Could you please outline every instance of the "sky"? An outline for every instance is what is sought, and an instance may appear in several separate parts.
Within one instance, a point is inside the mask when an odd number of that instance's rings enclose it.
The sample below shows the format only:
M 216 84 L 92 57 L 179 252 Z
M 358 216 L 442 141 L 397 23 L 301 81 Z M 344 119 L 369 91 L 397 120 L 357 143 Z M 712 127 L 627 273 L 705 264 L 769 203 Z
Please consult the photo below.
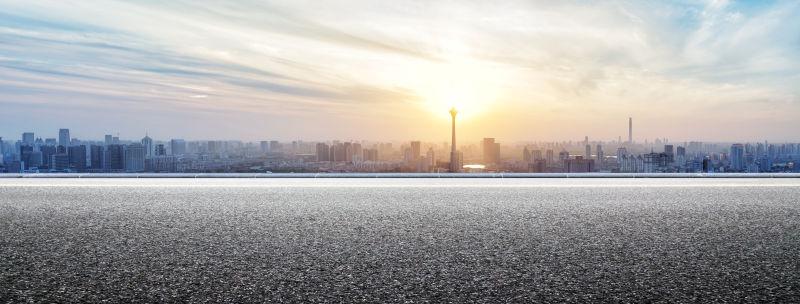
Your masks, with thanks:
M 57 137 L 57 128 L 70 128 L 74 138 L 101 139 L 103 134 L 118 134 L 123 138 L 140 138 L 146 133 L 155 138 L 277 140 L 449 140 L 449 107 L 459 109 L 458 134 L 461 141 L 492 137 L 505 141 L 546 140 L 611 140 L 627 136 L 627 118 L 634 117 L 634 139 L 740 141 L 753 140 L 800 141 L 800 1 L 470 1 L 389 1 L 377 0 L 355 1 L 201 1 L 111 1 L 0 1 L 0 136 L 17 139 L 23 131 L 34 131 L 37 137 Z

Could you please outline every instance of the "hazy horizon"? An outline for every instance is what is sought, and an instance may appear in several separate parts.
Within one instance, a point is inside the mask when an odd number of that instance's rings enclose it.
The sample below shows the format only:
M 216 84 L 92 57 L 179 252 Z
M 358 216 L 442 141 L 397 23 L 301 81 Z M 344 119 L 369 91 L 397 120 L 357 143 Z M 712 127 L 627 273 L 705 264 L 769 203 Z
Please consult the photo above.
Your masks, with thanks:
M 449 108 L 459 107 L 458 138 L 462 143 L 492 136 L 502 142 L 579 140 L 588 135 L 590 140 L 627 140 L 627 118 L 634 117 L 634 140 L 668 138 L 672 143 L 692 140 L 722 142 L 759 141 L 796 142 L 800 121 L 800 27 L 800 1 L 677 1 L 652 3 L 648 1 L 584 3 L 577 1 L 507 1 L 499 4 L 464 1 L 234 1 L 219 3 L 200 1 L 140 2 L 116 1 L 0 1 L 0 121 L 0 136 L 16 140 L 22 132 L 33 131 L 37 137 L 57 137 L 59 128 L 69 128 L 74 138 L 101 139 L 104 134 L 119 134 L 122 139 L 138 139 L 147 133 L 155 139 L 327 140 L 340 139 L 449 141 Z

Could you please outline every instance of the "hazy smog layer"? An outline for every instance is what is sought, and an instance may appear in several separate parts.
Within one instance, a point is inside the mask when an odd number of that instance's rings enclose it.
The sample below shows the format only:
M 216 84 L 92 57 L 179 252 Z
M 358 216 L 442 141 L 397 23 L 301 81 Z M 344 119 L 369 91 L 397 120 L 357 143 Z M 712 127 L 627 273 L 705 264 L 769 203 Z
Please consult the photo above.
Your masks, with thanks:
M 96 179 L 92 180 L 10 179 L 0 181 L 0 302 L 67 302 L 108 300 L 122 302 L 207 301 L 408 302 L 561 302 L 618 301 L 629 302 L 800 301 L 800 180 L 788 179 L 514 179 L 270 179 L 258 180 Z

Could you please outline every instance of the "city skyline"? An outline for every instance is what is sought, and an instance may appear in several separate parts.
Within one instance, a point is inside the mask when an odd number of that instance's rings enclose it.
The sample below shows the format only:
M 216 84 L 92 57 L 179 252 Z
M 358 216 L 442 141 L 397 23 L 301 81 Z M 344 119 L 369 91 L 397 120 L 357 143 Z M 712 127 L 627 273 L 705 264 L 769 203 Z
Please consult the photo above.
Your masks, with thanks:
M 476 173 L 480 172 L 585 173 L 591 172 L 610 173 L 720 173 L 730 172 L 763 173 L 800 172 L 800 144 L 792 142 L 783 143 L 767 142 L 724 143 L 691 141 L 676 144 L 665 138 L 651 141 L 637 142 L 633 139 L 633 118 L 628 117 L 628 139 L 624 142 L 621 137 L 613 141 L 591 140 L 586 135 L 582 141 L 501 143 L 495 137 L 484 137 L 480 143 L 457 141 L 457 109 L 451 107 L 451 142 L 425 142 L 418 140 L 405 141 L 397 145 L 390 141 L 290 141 L 267 140 L 256 142 L 244 142 L 240 140 L 187 140 L 175 137 L 168 141 L 152 139 L 148 134 L 139 140 L 127 140 L 106 133 L 102 141 L 73 138 L 69 128 L 58 128 L 58 138 L 40 138 L 33 132 L 23 132 L 19 140 L 6 141 L 0 136 L 0 173 L 137 173 L 141 172 L 164 173 L 239 173 L 301 172 L 361 172 Z
M 668 138 L 678 141 L 795 141 L 800 107 L 800 67 L 799 2 L 786 1 L 714 1 L 649 2 L 643 1 L 590 3 L 567 1 L 511 1 L 501 4 L 470 2 L 392 2 L 336 1 L 321 3 L 240 1 L 217 4 L 202 1 L 159 3 L 111 1 L 101 3 L 49 1 L 0 1 L 0 75 L 0 109 L 5 114 L 0 123 L 1 136 L 11 137 L 29 131 L 41 133 L 67 126 L 83 138 L 99 138 L 110 132 L 132 137 L 147 133 L 156 138 L 237 139 L 256 141 L 267 137 L 282 140 L 300 139 L 323 140 L 348 138 L 440 141 L 449 138 L 447 109 L 455 105 L 459 110 L 459 140 L 476 141 L 488 136 L 510 141 L 534 139 L 555 140 L 589 137 L 606 139 L 627 138 L 625 118 L 635 117 L 635 138 Z

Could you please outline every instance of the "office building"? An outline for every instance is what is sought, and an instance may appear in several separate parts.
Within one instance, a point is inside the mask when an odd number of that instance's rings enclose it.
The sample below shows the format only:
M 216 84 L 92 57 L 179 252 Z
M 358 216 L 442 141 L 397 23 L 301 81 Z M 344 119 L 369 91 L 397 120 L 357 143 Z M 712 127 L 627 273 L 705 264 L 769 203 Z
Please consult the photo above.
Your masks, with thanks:
M 108 171 L 113 172 L 117 172 L 121 171 L 125 169 L 125 155 L 124 146 L 117 144 L 111 144 L 106 147 L 105 168 Z
M 33 146 L 24 144 L 20 146 L 20 158 L 21 164 L 24 170 L 27 170 L 33 167 L 32 165 L 32 161 L 31 156 L 34 150 Z
M 153 157 L 154 155 L 154 150 L 153 141 L 147 134 L 143 139 L 142 137 L 141 143 L 144 148 L 145 152 L 145 156 L 146 158 Z
M 184 155 L 186 152 L 186 142 L 182 139 L 172 139 L 170 142 L 170 147 L 171 155 L 179 156 L 180 155 Z
M 154 150 L 154 156 L 163 156 L 167 155 L 166 148 L 164 144 L 156 144 Z
M 597 170 L 601 170 L 605 169 L 604 160 L 605 162 L 605 158 L 604 152 L 601 145 L 597 143 L 596 148 L 595 167 Z
M 527 146 L 525 147 L 524 148 L 522 154 L 523 162 L 526 163 L 531 163 L 532 161 L 531 157 L 531 153 Z
M 494 138 L 484 138 L 482 142 L 483 154 L 483 160 L 485 165 L 492 165 L 500 163 L 500 150 L 499 143 L 496 143 Z
M 51 159 L 52 166 L 50 171 L 55 172 L 65 172 L 69 171 L 69 154 L 61 152 L 51 156 L 52 160 Z
M 26 132 L 22 134 L 22 143 L 26 145 L 33 146 L 35 141 L 33 132 Z
M 317 161 L 323 162 L 325 161 L 329 161 L 331 160 L 330 156 L 331 152 L 330 150 L 330 146 L 325 143 L 317 143 L 316 146 L 316 153 Z M 262 142 L 262 151 L 264 147 L 263 143 L 267 142 Z
M 411 144 L 411 161 L 415 161 L 420 158 L 421 154 L 421 142 L 419 141 L 411 141 L 410 146 Z
M 145 167 L 145 150 L 143 145 L 137 143 L 126 145 L 124 154 L 125 172 L 140 172 L 144 171 Z
M 69 146 L 67 150 L 69 159 L 69 168 L 76 172 L 80 172 L 86 170 L 87 150 L 85 145 L 76 145 L 72 146 Z
M 69 129 L 60 129 L 59 132 L 59 139 L 58 144 L 65 147 L 69 146 L 71 142 L 70 132 Z
M 631 144 L 633 143 L 632 130 L 632 117 L 629 117 L 629 126 L 628 143 Z
M 563 166 L 565 172 L 570 173 L 583 173 L 592 172 L 594 169 L 594 160 L 585 158 L 581 156 L 577 156 L 572 159 L 568 158 L 563 160 L 564 165 Z
M 745 153 L 743 144 L 732 144 L 730 151 L 729 159 L 730 165 L 730 169 L 735 172 L 739 172 L 744 171 L 745 167 Z
M 52 161 L 52 156 L 58 153 L 58 150 L 56 146 L 46 145 L 44 145 L 39 147 L 39 149 L 42 154 L 42 168 L 45 169 L 51 169 L 53 168 Z
M 105 165 L 104 166 L 105 160 L 105 147 L 100 145 L 91 145 L 90 148 L 90 166 L 94 171 L 98 171 L 104 169 Z

